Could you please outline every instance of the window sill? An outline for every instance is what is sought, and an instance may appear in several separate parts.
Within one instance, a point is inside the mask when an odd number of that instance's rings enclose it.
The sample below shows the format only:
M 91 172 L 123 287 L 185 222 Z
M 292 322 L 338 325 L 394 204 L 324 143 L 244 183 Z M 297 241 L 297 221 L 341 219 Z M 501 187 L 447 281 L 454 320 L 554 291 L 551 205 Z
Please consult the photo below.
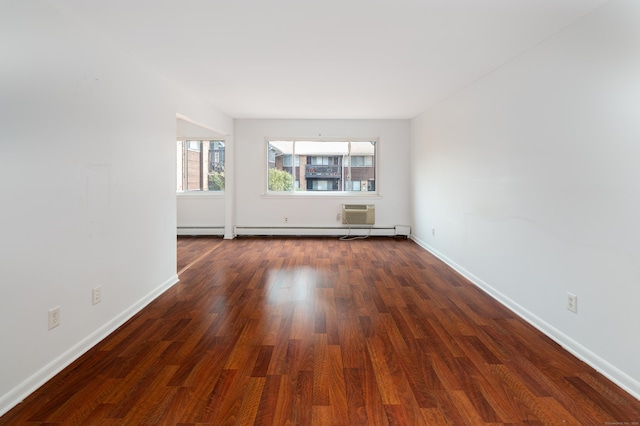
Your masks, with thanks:
M 262 198 L 312 198 L 333 199 L 356 198 L 382 198 L 381 194 L 372 192 L 359 193 L 357 192 L 343 192 L 321 191 L 304 191 L 300 192 L 270 192 L 262 194 Z

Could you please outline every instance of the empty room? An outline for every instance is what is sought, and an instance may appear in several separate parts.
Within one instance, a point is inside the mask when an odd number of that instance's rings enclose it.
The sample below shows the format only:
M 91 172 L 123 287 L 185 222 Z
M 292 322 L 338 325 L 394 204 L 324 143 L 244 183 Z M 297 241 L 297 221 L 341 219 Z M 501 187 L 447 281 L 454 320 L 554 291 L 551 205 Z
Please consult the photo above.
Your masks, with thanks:
M 633 0 L 501 0 L 299 1 L 3 0 L 0 4 L 0 166 L 3 232 L 0 241 L 0 424 L 125 425 L 315 424 L 319 425 L 640 424 L 640 224 L 640 2 Z

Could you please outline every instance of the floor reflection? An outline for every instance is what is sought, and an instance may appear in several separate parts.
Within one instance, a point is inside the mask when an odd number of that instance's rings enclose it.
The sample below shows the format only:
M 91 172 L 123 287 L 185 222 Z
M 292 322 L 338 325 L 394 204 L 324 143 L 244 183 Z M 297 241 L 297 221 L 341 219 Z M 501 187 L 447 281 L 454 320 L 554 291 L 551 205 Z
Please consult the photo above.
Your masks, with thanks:
M 269 289 L 268 300 L 268 305 L 275 305 L 293 302 L 314 302 L 317 294 L 314 290 L 325 281 L 324 273 L 312 267 L 303 266 L 292 269 L 267 270 L 266 288 Z

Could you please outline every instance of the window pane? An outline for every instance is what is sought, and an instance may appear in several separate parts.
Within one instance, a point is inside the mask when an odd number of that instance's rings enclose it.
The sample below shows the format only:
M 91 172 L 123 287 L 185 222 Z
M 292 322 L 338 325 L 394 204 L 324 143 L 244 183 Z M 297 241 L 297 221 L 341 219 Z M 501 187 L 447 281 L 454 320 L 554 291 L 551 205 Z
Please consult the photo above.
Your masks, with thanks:
M 207 182 L 209 191 L 225 191 L 225 143 L 222 141 L 211 141 L 209 142 L 202 142 L 208 151 L 208 177 Z
M 268 144 L 268 157 L 269 161 L 268 168 L 268 191 L 293 191 L 294 169 L 291 164 L 291 160 L 293 153 L 293 141 L 270 141 Z M 288 157 L 289 166 L 285 166 L 285 157 Z
M 372 167 L 373 161 L 373 155 L 369 156 L 353 155 L 351 158 L 351 163 L 352 167 Z
M 201 141 L 187 141 L 188 148 L 186 154 L 186 173 L 187 171 L 186 187 L 187 191 L 202 190 L 202 172 L 203 158 L 201 150 Z
M 300 188 L 309 191 L 341 191 L 344 185 L 345 175 L 345 171 L 343 167 L 343 160 L 348 153 L 349 145 L 347 141 L 332 142 L 314 141 L 295 141 L 295 152 L 300 158 L 300 177 L 301 183 Z
M 351 150 L 352 166 L 350 171 L 350 175 L 352 183 L 352 191 L 375 191 L 376 185 L 376 174 L 375 169 L 376 159 L 376 143 L 373 141 L 367 141 L 363 142 L 351 142 Z M 355 189 L 357 185 L 360 189 Z

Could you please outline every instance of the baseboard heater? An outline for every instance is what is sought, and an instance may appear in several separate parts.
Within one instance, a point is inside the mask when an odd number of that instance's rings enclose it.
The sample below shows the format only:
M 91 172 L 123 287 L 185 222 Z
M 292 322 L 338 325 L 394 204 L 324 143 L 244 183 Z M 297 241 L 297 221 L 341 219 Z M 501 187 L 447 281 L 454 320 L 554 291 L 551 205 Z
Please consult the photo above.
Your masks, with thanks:
M 234 228 L 234 234 L 238 236 L 343 236 L 348 233 L 352 236 L 364 236 L 368 235 L 373 236 L 387 236 L 392 237 L 401 236 L 408 237 L 411 229 L 407 226 L 381 227 L 373 227 L 369 226 L 365 227 L 332 227 L 262 227 L 238 226 Z
M 224 227 L 215 227 L 195 226 L 191 227 L 187 226 L 178 226 L 177 229 L 177 235 L 182 236 L 194 236 L 201 235 L 205 236 L 207 235 L 220 236 L 224 235 L 225 231 Z

